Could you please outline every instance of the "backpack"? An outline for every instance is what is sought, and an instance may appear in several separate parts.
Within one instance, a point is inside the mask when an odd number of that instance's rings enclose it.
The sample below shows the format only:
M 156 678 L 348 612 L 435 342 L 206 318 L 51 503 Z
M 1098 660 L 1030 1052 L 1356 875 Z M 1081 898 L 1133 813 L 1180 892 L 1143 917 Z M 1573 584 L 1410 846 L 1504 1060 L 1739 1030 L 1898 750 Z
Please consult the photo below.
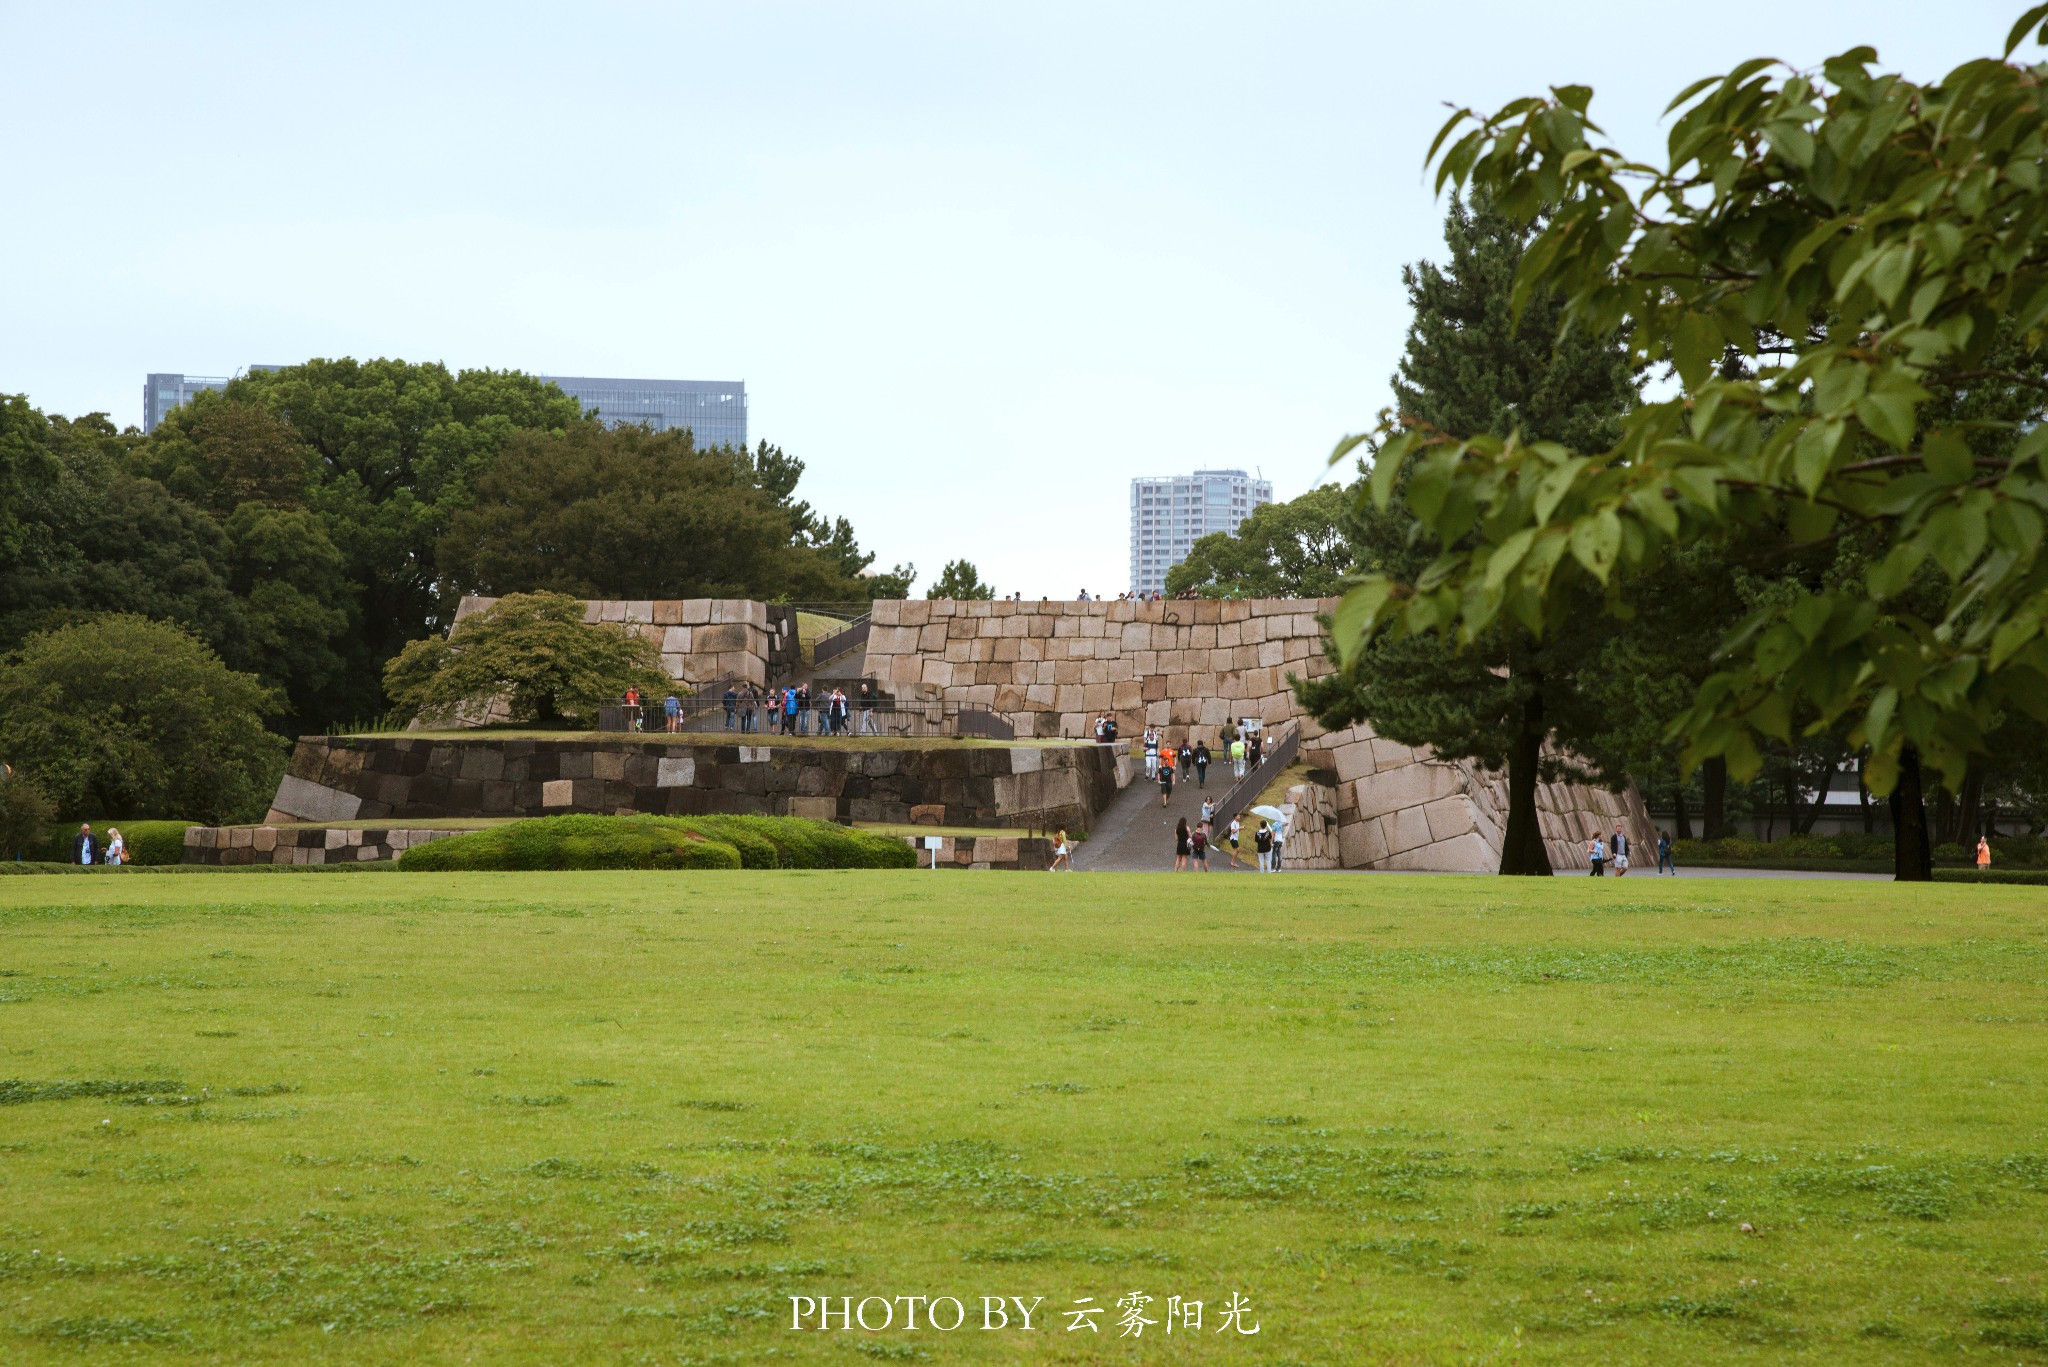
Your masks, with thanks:
M 1190 842 L 1192 853 L 1198 856 L 1202 855 L 1206 852 L 1207 840 L 1205 834 L 1199 829 L 1192 833 Z

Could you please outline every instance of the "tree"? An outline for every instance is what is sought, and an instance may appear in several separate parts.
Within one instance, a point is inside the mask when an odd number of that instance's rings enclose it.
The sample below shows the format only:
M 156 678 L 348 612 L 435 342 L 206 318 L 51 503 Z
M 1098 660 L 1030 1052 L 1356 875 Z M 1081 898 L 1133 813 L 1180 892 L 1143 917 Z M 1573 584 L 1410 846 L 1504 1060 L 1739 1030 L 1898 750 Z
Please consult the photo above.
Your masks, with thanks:
M 587 598 L 775 597 L 788 587 L 792 533 L 787 513 L 752 481 L 748 460 L 725 449 L 699 450 L 687 429 L 655 433 L 639 427 L 610 428 L 587 420 L 559 433 L 519 433 L 508 439 L 503 455 L 476 481 L 474 504 L 454 515 L 438 553 L 451 582 L 468 591 L 494 595 L 544 590 Z
M 939 576 L 927 590 L 927 599 L 990 600 L 995 597 L 995 588 L 982 582 L 973 563 L 964 559 L 958 559 L 947 564 Z
M 112 614 L 31 637 L 0 666 L 0 750 L 69 817 L 180 817 L 209 823 L 252 819 L 265 811 L 282 769 L 285 743 L 265 730 L 264 721 L 279 710 L 279 697 L 252 675 L 230 670 L 208 646 L 177 626 L 128 614 Z
M 1438 633 L 1470 643 L 1508 620 L 1537 635 L 1557 630 L 1590 592 L 1611 612 L 1628 611 L 1637 583 L 1679 545 L 1779 528 L 1796 542 L 1856 541 L 1868 569 L 1760 606 L 1722 640 L 1722 659 L 1676 723 L 1688 765 L 1719 755 L 1739 778 L 1757 772 L 1764 744 L 1836 728 L 1866 753 L 1869 787 L 1893 798 L 1900 878 L 1928 878 L 1922 764 L 1957 789 L 2006 709 L 2048 716 L 2048 426 L 2039 421 L 2048 365 L 2048 201 L 2040 170 L 2048 142 L 2047 67 L 2010 61 L 2022 41 L 2048 39 L 2048 6 L 2035 6 L 2009 34 L 2004 61 L 1972 60 L 1931 85 L 1876 71 L 1873 49 L 1852 48 L 1812 75 L 1758 59 L 1679 93 L 1664 167 L 1633 162 L 1600 141 L 1585 86 L 1562 86 L 1484 116 L 1460 109 L 1437 137 L 1438 180 L 1486 194 L 1519 224 L 1541 224 L 1514 284 L 1518 308 L 1558 297 L 1579 333 L 1626 336 L 1633 360 L 1672 367 L 1682 392 L 1636 410 L 1614 439 L 1575 443 L 1531 427 L 1507 433 L 1382 418 L 1371 495 L 1443 548 L 1419 576 L 1371 575 L 1348 595 L 1336 618 L 1337 645 L 1348 662 L 1378 639 Z M 1941 400 L 1989 384 L 2034 395 L 2030 419 L 1944 421 Z M 1911 600 L 1926 566 L 1946 587 L 1932 611 Z
M 335 643 L 345 665 L 335 710 L 360 716 L 382 712 L 381 668 L 405 643 L 445 623 L 454 603 L 435 550 L 455 511 L 469 505 L 476 480 L 515 432 L 560 430 L 583 420 L 577 401 L 550 383 L 513 371 L 467 370 L 452 373 L 438 362 L 321 360 L 237 377 L 220 396 L 204 394 L 171 416 L 166 445 L 188 440 L 197 445 L 196 470 L 268 471 L 286 483 L 292 457 L 281 435 L 212 411 L 219 403 L 252 406 L 282 422 L 311 455 L 311 481 L 305 497 L 341 557 L 351 589 L 347 633 Z M 173 452 L 171 466 L 184 469 L 187 458 Z
M 582 601 L 565 595 L 544 592 L 510 595 L 458 624 L 447 638 L 430 638 L 410 643 L 388 666 L 383 684 L 394 703 L 420 716 L 483 715 L 498 701 L 507 703 L 513 723 L 559 728 L 570 719 L 592 719 L 597 708 L 635 686 L 652 695 L 673 687 L 653 643 L 619 625 L 585 623 Z
M 1202 597 L 1234 599 L 1264 597 L 1315 598 L 1336 595 L 1355 560 L 1355 550 L 1345 530 L 1352 499 L 1337 485 L 1321 485 L 1286 503 L 1261 505 L 1232 533 L 1212 533 L 1194 542 L 1186 559 L 1168 571 L 1163 588 L 1172 597 L 1192 589 Z
M 54 817 L 54 811 L 42 793 L 26 775 L 0 763 L 0 859 L 21 859 L 37 849 L 44 832 Z
M 1564 778 L 1616 784 L 1624 773 L 1606 734 L 1605 715 L 1582 686 L 1601 643 L 1592 611 L 1544 636 L 1506 621 L 1462 644 L 1416 635 L 1341 652 L 1339 673 L 1295 688 L 1323 725 L 1336 729 L 1363 720 L 1387 738 L 1506 771 L 1510 799 L 1499 872 L 1547 877 L 1551 870 L 1536 811 L 1536 785 Z M 1403 272 L 1414 314 L 1394 388 L 1405 421 L 1453 430 L 1512 431 L 1525 426 L 1569 440 L 1591 441 L 1611 431 L 1636 399 L 1636 381 L 1620 347 L 1565 330 L 1559 301 L 1539 297 L 1517 320 L 1507 304 L 1528 231 L 1489 209 L 1453 203 L 1445 221 L 1449 260 L 1442 268 L 1427 262 Z M 1435 551 L 1409 534 L 1407 524 L 1368 502 L 1357 510 L 1355 534 L 1363 568 L 1379 576 L 1410 578 L 1426 567 Z M 1408 473 L 1410 497 L 1427 497 L 1428 470 Z

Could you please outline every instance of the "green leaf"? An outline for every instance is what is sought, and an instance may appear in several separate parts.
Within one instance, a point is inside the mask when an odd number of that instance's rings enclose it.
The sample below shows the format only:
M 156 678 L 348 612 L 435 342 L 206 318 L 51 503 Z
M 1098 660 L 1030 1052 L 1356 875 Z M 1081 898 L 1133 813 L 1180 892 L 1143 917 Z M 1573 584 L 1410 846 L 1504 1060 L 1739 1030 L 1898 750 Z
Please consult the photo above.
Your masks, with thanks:
M 1857 418 L 1869 432 L 1897 450 L 1906 450 L 1912 443 L 1916 420 L 1916 406 L 1910 395 L 1894 393 L 1869 393 L 1858 399 L 1854 405 Z
M 2032 7 L 2022 15 L 2009 32 L 2002 55 L 2008 60 L 2031 31 L 2043 26 L 2048 17 L 2048 3 Z M 2037 41 L 2043 41 L 2044 35 L 2037 35 Z
M 1817 542 L 1832 531 L 1839 518 L 1838 510 L 1831 506 L 1792 498 L 1786 505 L 1787 528 L 1796 542 Z
M 1607 582 L 1620 548 L 1622 538 L 1620 520 L 1612 509 L 1602 509 L 1598 514 L 1580 521 L 1571 529 L 1570 548 L 1575 559 L 1603 584 Z
M 1704 383 L 1710 376 L 1723 355 L 1724 345 L 1719 327 L 1709 315 L 1695 313 L 1687 313 L 1680 316 L 1672 330 L 1670 345 L 1672 357 L 1686 386 L 1692 388 Z
M 1884 750 L 1892 719 L 1900 700 L 1900 693 L 1896 687 L 1888 685 L 1879 689 L 1874 696 L 1865 714 L 1862 727 L 1865 743 L 1875 751 Z
M 1923 444 L 1922 456 L 1928 472 L 1944 484 L 1955 485 L 1969 483 L 1975 476 L 1974 455 L 1964 438 L 1953 429 L 1942 429 L 1930 433 Z
M 1347 668 L 1354 664 L 1372 638 L 1380 616 L 1392 593 L 1394 583 L 1383 576 L 1372 576 L 1346 593 L 1331 618 L 1331 637 L 1338 649 L 1340 664 Z
M 1989 659 L 1989 667 L 1994 671 L 2002 667 L 2012 656 L 2040 633 L 2043 624 L 2038 613 L 2029 613 L 2009 619 L 1995 632 Z
M 1816 421 L 1807 425 L 1794 444 L 1793 463 L 1795 479 L 1810 500 L 1825 482 L 1847 429 L 1845 423 L 1838 421 Z

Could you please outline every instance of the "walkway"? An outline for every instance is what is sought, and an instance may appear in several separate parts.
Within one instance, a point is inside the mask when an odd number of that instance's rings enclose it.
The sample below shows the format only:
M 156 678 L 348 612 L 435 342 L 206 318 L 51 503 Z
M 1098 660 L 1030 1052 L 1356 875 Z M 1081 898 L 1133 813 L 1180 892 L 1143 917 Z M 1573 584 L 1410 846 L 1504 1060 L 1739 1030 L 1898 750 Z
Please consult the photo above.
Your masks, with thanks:
M 1206 790 L 1191 779 L 1175 783 L 1171 805 L 1161 808 L 1158 784 L 1144 778 L 1142 758 L 1134 759 L 1135 776 L 1100 815 L 1088 839 L 1076 845 L 1074 862 L 1078 871 L 1172 871 L 1174 863 L 1174 834 L 1177 821 L 1184 816 L 1192 829 L 1198 824 L 1203 797 L 1221 798 L 1232 782 L 1227 764 L 1211 765 Z M 1226 843 L 1210 854 L 1209 873 L 1232 871 Z M 1248 836 L 1256 820 L 1247 822 L 1242 857 L 1247 863 L 1236 872 L 1256 872 L 1256 856 Z

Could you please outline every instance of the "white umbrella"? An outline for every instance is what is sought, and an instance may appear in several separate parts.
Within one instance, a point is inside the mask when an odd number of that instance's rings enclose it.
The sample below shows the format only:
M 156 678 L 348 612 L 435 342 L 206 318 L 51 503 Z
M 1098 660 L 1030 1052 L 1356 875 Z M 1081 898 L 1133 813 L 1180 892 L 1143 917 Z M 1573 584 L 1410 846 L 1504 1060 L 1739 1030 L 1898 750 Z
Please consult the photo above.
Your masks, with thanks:
M 1252 814 L 1262 817 L 1271 822 L 1284 825 L 1286 821 L 1286 816 L 1279 808 L 1269 805 L 1262 805 L 1251 808 Z

